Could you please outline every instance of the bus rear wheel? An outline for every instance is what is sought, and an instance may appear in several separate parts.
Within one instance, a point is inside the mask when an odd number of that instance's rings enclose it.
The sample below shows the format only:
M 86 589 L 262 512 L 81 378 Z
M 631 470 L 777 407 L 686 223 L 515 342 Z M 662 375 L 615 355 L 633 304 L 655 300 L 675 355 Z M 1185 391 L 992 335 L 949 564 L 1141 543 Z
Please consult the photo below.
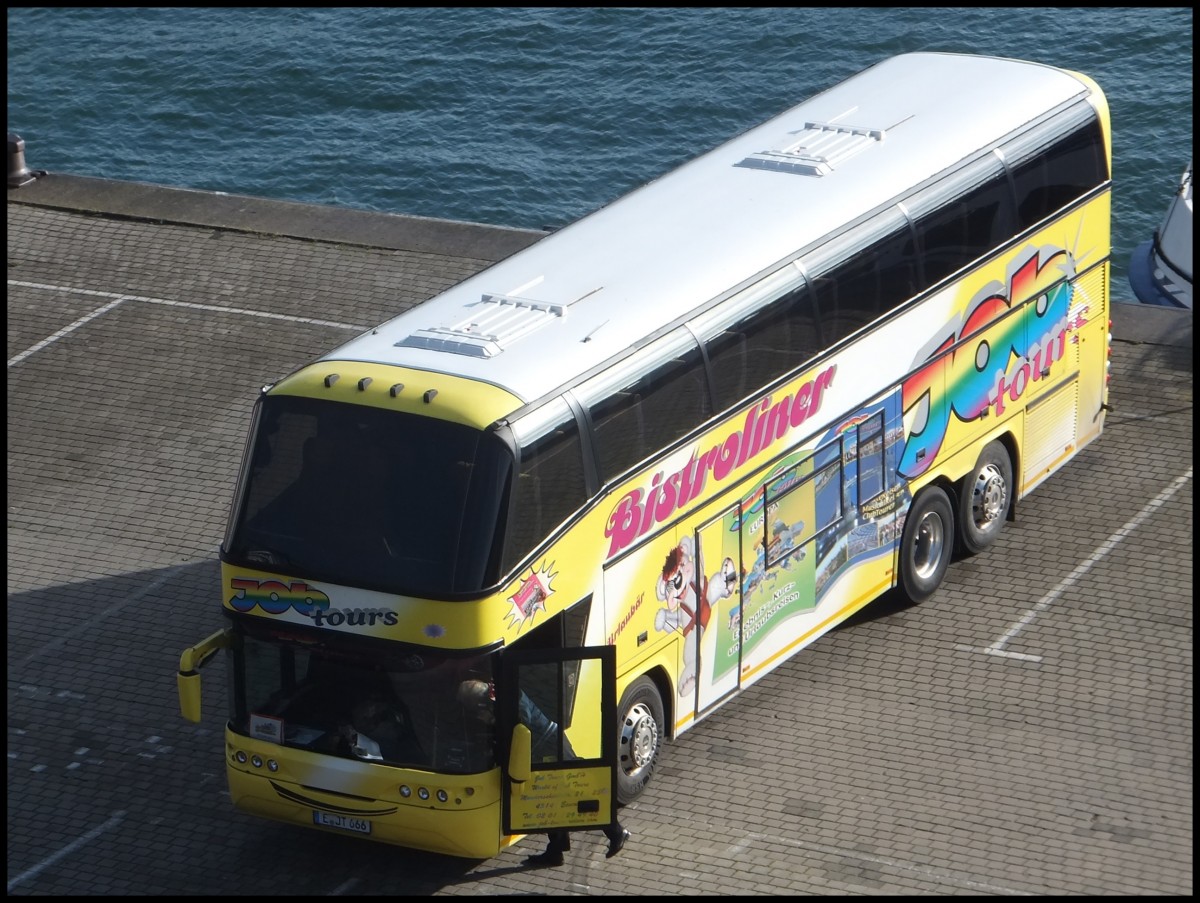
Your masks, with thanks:
M 900 580 L 903 591 L 912 602 L 919 603 L 929 598 L 942 582 L 950 561 L 954 536 L 954 518 L 952 504 L 946 492 L 937 486 L 929 486 L 920 492 L 912 503 L 906 518 L 900 550 Z
M 622 805 L 632 802 L 643 792 L 653 773 L 662 747 L 664 735 L 664 706 L 656 684 L 649 677 L 643 676 L 635 680 L 624 693 L 618 709 L 620 718 L 618 743 L 617 802 Z
M 1007 517 L 1011 501 L 1013 479 L 1011 458 L 1002 442 L 993 441 L 984 448 L 974 469 L 960 485 L 956 536 L 959 550 L 972 555 L 981 552 L 996 542 Z

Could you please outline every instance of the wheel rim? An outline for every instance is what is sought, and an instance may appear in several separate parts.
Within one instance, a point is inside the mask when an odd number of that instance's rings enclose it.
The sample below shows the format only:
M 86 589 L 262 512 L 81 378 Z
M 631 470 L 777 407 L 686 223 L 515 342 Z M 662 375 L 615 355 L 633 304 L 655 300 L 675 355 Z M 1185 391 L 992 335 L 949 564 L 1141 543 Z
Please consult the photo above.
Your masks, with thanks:
M 1008 496 L 1007 483 L 1001 470 L 995 464 L 987 464 L 978 474 L 973 488 L 972 499 L 972 517 L 977 529 L 986 530 L 998 523 L 1007 508 Z
M 638 703 L 631 707 L 623 723 L 620 741 L 620 754 L 621 766 L 625 774 L 630 777 L 636 777 L 653 762 L 658 743 L 658 726 L 649 707 L 642 703 Z
M 923 580 L 928 580 L 936 574 L 943 556 L 945 545 L 945 532 L 942 518 L 933 512 L 927 512 L 922 517 L 918 527 L 913 553 L 914 572 Z

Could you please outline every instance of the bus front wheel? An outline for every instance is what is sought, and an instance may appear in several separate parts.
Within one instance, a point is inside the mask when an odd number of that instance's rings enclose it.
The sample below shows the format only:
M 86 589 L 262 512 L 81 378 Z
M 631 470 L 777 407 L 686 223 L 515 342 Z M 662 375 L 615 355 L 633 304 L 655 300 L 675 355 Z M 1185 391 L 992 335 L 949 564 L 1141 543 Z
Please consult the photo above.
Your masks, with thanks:
M 1013 480 L 1011 460 L 1005 446 L 996 440 L 984 448 L 974 469 L 963 481 L 960 487 L 956 537 L 960 551 L 974 555 L 996 543 L 1010 508 Z
M 617 802 L 622 805 L 632 802 L 641 794 L 651 778 L 659 756 L 664 736 L 664 706 L 656 684 L 649 677 L 641 676 L 626 689 L 619 706 L 619 760 L 617 774 Z
M 954 520 L 952 504 L 946 492 L 937 486 L 929 486 L 920 492 L 914 500 L 906 517 L 900 551 L 900 580 L 904 593 L 914 603 L 925 601 L 934 593 L 942 581 L 950 562 L 954 536 Z

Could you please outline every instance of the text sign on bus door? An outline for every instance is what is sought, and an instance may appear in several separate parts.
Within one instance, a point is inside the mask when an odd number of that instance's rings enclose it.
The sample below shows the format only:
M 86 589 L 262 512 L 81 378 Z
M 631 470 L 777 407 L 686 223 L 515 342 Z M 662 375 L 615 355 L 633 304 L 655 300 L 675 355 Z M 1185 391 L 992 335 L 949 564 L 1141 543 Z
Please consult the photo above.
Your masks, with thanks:
M 603 765 L 534 771 L 529 780 L 514 785 L 511 800 L 512 830 L 519 832 L 532 832 L 561 827 L 577 828 L 598 827 L 610 824 L 612 820 L 611 769 Z

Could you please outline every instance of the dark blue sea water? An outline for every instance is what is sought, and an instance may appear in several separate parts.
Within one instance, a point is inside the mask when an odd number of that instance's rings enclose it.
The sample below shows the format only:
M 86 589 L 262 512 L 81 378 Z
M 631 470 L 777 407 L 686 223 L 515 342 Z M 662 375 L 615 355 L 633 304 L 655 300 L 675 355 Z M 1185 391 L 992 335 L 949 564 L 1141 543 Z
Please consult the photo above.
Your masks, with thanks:
M 1157 226 L 1192 150 L 1193 13 L 1184 8 L 834 8 L 464 8 L 401 9 L 8 8 L 8 130 L 23 137 L 30 168 L 405 214 L 532 228 L 563 225 L 883 57 L 914 50 L 974 52 L 1031 59 L 1084 72 L 1099 82 L 1109 98 L 1114 126 L 1114 294 L 1131 301 L 1125 280 L 1129 255 Z

